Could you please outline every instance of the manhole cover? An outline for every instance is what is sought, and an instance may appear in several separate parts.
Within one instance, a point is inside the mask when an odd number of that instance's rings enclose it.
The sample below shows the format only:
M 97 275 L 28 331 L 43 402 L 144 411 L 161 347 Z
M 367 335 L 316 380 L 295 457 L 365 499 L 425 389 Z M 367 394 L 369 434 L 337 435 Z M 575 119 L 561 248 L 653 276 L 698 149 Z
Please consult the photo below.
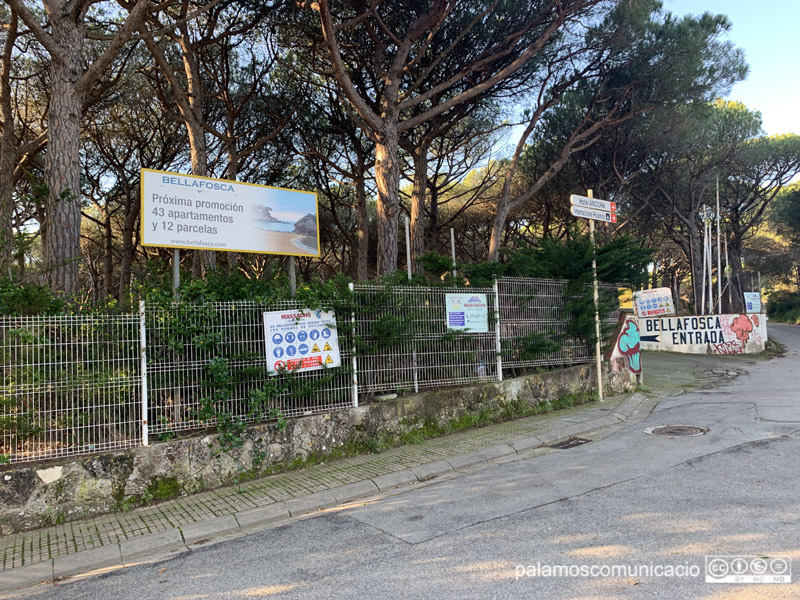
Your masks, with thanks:
M 645 433 L 658 436 L 675 437 L 686 437 L 703 435 L 708 432 L 708 428 L 686 425 L 667 425 L 650 428 L 644 431 Z
M 565 440 L 549 446 L 550 448 L 559 449 L 567 449 L 572 448 L 592 441 L 587 439 L 572 436 Z

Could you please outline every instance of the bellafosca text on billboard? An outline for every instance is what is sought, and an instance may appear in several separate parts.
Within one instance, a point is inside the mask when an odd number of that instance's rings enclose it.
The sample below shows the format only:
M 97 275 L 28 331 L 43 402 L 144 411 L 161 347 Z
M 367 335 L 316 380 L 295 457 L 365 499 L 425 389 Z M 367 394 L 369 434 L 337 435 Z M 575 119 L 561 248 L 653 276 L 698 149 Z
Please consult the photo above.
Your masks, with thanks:
M 147 246 L 280 254 L 284 255 L 319 256 L 318 198 L 315 193 L 145 169 L 141 170 L 142 244 Z

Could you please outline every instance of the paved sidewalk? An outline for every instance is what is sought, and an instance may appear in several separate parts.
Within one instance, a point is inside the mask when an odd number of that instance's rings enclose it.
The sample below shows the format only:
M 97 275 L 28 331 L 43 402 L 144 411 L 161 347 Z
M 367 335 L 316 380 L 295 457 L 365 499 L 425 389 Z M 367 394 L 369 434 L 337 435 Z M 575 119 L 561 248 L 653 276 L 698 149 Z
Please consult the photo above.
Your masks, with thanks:
M 394 489 L 499 459 L 507 460 L 532 449 L 544 447 L 562 439 L 623 423 L 639 412 L 637 420 L 643 419 L 657 402 L 638 393 L 611 398 L 603 404 L 592 404 L 543 416 L 532 417 L 458 433 L 417 444 L 391 449 L 379 454 L 359 456 L 316 465 L 266 478 L 169 501 L 145 508 L 112 514 L 5 537 L 0 542 L 0 598 L 13 596 L 13 592 L 42 582 L 55 581 L 101 568 L 118 567 L 190 550 L 213 540 L 255 532 L 273 524 L 352 501 L 389 493 Z

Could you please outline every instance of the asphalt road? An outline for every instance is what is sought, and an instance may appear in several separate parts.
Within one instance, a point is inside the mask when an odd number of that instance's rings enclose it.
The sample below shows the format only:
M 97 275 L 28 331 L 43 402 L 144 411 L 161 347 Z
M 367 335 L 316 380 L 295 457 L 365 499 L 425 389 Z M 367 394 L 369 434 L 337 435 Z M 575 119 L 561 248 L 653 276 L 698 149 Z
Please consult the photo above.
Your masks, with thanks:
M 682 365 L 653 374 L 652 382 L 673 379 L 673 395 L 663 399 L 645 421 L 587 435 L 594 441 L 568 450 L 533 451 L 529 456 L 418 485 L 383 498 L 339 508 L 252 535 L 223 542 L 168 560 L 40 589 L 35 598 L 216 600 L 232 598 L 351 599 L 414 598 L 439 600 L 480 598 L 613 599 L 636 598 L 700 599 L 800 598 L 800 392 L 800 327 L 770 325 L 770 335 L 788 347 L 787 356 L 764 361 L 738 357 L 708 363 L 718 369 L 739 369 L 744 373 L 722 388 L 696 389 L 680 371 L 700 363 L 688 358 Z M 727 558 L 716 561 L 717 573 L 752 575 L 779 573 L 783 556 L 794 583 L 705 583 L 708 556 L 745 557 L 745 562 Z M 687 425 L 709 428 L 705 435 L 671 438 L 648 435 L 644 430 L 661 425 Z

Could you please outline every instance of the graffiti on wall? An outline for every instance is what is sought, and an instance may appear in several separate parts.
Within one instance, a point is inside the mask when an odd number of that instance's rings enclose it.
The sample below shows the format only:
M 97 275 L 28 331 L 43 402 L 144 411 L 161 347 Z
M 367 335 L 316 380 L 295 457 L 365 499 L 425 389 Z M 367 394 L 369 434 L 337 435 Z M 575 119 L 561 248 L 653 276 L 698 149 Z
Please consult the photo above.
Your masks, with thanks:
M 617 344 L 620 353 L 627 358 L 629 370 L 636 374 L 641 373 L 641 354 L 640 333 L 638 323 L 633 320 L 626 320 L 624 324 L 623 329 L 618 339 Z
M 641 358 L 640 327 L 637 318 L 632 315 L 621 315 L 619 323 L 612 337 L 612 342 L 605 356 L 606 360 L 610 361 L 612 369 L 616 374 L 627 370 L 631 374 L 636 375 L 642 373 Z
M 643 319 L 641 340 L 645 349 L 663 350 L 693 353 L 738 354 L 759 352 L 763 350 L 763 344 L 766 337 L 766 327 L 762 316 L 755 314 L 738 314 L 734 315 L 711 315 Z

